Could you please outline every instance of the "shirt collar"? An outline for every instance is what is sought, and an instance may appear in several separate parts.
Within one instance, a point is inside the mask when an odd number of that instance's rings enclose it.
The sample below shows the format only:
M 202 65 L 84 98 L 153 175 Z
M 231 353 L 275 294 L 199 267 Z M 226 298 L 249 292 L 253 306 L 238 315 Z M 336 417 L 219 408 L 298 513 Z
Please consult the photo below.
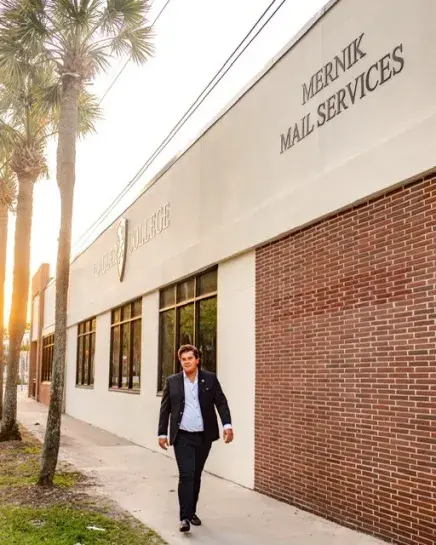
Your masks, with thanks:
M 190 383 L 196 385 L 198 382 L 199 375 L 199 371 L 197 369 L 197 372 L 196 377 L 194 382 L 192 383 L 186 374 L 186 373 L 183 369 L 183 374 L 184 380 L 188 380 Z

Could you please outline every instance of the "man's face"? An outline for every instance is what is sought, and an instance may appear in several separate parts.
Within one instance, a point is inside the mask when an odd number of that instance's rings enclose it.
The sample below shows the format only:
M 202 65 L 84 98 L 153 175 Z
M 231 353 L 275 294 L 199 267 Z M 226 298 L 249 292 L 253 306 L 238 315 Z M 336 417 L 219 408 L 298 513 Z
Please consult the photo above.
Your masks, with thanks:
M 183 370 L 188 374 L 194 373 L 197 369 L 199 364 L 199 359 L 195 357 L 193 351 L 188 351 L 190 352 L 185 352 L 181 355 L 180 360 Z

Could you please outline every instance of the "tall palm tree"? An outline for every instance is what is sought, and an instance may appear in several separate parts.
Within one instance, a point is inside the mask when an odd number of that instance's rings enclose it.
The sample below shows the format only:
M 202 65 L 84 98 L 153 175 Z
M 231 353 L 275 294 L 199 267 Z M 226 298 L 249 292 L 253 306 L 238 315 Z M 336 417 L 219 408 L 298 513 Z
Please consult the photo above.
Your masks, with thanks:
M 8 369 L 5 393 L 3 416 L 0 432 L 0 441 L 17 440 L 21 439 L 17 421 L 17 385 L 19 361 L 22 339 L 26 328 L 30 277 L 30 254 L 34 185 L 37 180 L 48 173 L 45 155 L 48 139 L 59 130 L 59 90 L 55 76 L 49 65 L 31 59 L 23 49 L 19 48 L 17 52 L 17 58 L 14 64 L 6 67 L 0 53 L 0 74 L 3 84 L 0 89 L 0 143 L 3 149 L 7 150 L 10 157 L 9 168 L 17 178 L 18 184 L 14 249 L 14 268 L 12 302 L 9 323 L 9 338 Z M 99 109 L 93 97 L 82 91 L 79 97 L 79 135 L 94 131 L 93 121 L 98 117 Z M 0 23 L 0 51 L 2 47 L 1 41 L 3 19 Z
M 15 177 L 10 167 L 8 155 L 1 148 L 0 144 L 0 419 L 1 421 L 3 410 L 3 393 L 4 385 L 3 381 L 4 371 L 4 311 L 5 307 L 4 292 L 4 288 L 6 272 L 6 257 L 8 230 L 8 216 L 13 207 L 16 197 L 16 184 Z
M 6 0 L 3 14 L 4 32 L 0 34 L 0 45 L 5 47 L 3 66 L 13 70 L 16 49 L 22 48 L 40 62 L 53 65 L 59 76 L 60 100 L 60 113 L 57 158 L 57 178 L 61 199 L 61 217 L 56 276 L 55 342 L 50 407 L 43 452 L 43 458 L 39 484 L 52 485 L 58 456 L 63 395 L 66 343 L 66 325 L 70 264 L 72 216 L 75 178 L 76 145 L 79 116 L 78 112 L 80 92 L 95 80 L 97 75 L 108 68 L 112 56 L 128 54 L 135 63 L 144 63 L 152 54 L 152 31 L 146 20 L 151 0 Z M 2 61 L 0 52 L 0 69 Z
M 3 146 L 10 151 L 10 168 L 18 179 L 18 191 L 15 232 L 13 288 L 11 311 L 9 322 L 9 339 L 8 368 L 2 424 L 0 432 L 0 440 L 21 439 L 16 419 L 17 411 L 17 389 L 18 367 L 21 344 L 26 325 L 30 269 L 30 247 L 32 220 L 34 183 L 47 172 L 45 153 L 47 138 L 53 126 L 53 119 L 48 116 L 46 108 L 40 108 L 43 101 L 41 93 L 51 82 L 49 72 L 43 69 L 37 68 L 24 61 L 22 56 L 15 66 L 20 68 L 19 76 L 9 83 L 2 73 L 3 86 L 0 90 L 0 137 Z

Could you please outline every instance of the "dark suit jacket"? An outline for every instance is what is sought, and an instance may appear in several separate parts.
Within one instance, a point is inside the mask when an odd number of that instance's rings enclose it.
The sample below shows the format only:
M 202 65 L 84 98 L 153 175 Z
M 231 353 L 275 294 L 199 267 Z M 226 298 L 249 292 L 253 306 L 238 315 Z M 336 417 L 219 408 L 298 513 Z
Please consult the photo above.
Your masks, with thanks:
M 200 370 L 198 380 L 199 400 L 203 419 L 204 427 L 205 440 L 212 442 L 219 439 L 219 431 L 215 408 L 216 407 L 220 416 L 223 425 L 231 424 L 231 416 L 227 400 L 222 390 L 218 379 L 214 373 L 203 370 Z M 184 411 L 185 396 L 184 389 L 184 380 L 183 371 L 167 378 L 161 403 L 159 422 L 158 435 L 165 435 L 169 436 L 169 441 L 172 446 L 175 442 Z M 168 423 L 170 429 L 168 434 Z

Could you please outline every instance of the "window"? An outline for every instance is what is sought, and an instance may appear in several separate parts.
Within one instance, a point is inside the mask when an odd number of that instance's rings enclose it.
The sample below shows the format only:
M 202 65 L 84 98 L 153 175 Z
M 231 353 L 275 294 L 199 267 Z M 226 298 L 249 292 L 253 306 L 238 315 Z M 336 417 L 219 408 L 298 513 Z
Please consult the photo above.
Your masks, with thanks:
M 217 290 L 217 267 L 200 275 L 188 279 L 164 289 L 160 293 L 159 360 L 158 391 L 162 391 L 167 377 L 179 370 L 179 363 L 177 359 L 177 349 L 184 344 L 193 344 L 198 347 L 201 353 L 201 367 L 216 373 Z
M 94 361 L 95 349 L 96 327 L 96 318 L 92 318 L 79 324 L 78 329 L 77 367 L 76 368 L 76 386 L 94 386 Z
M 54 347 L 54 334 L 52 334 L 43 338 L 42 360 L 41 377 L 41 382 L 50 382 L 52 377 L 52 370 Z
M 109 387 L 113 389 L 139 391 L 140 387 L 141 356 L 142 306 L 142 299 L 138 299 L 112 311 L 111 342 L 110 370 Z

